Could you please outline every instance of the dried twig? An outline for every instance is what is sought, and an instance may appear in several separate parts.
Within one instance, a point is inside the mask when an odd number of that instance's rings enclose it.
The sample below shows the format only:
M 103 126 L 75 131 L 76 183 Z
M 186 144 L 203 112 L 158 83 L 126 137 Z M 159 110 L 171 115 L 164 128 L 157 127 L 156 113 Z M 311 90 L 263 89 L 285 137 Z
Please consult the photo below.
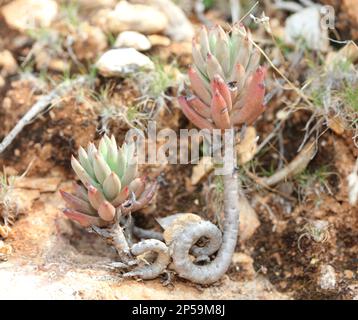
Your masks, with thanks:
M 260 179 L 262 182 L 268 186 L 273 186 L 280 182 L 301 172 L 305 169 L 316 153 L 316 149 L 314 143 L 308 143 L 302 150 L 289 164 L 278 171 L 273 175 L 269 177 Z
M 8 134 L 3 140 L 0 145 L 0 154 L 10 145 L 17 136 L 23 129 L 23 128 L 34 120 L 36 116 L 48 108 L 51 104 L 53 100 L 62 96 L 76 85 L 82 85 L 89 81 L 89 77 L 81 76 L 74 80 L 68 81 L 62 83 L 54 89 L 48 94 L 40 98 L 27 112 L 20 120 L 16 125 Z

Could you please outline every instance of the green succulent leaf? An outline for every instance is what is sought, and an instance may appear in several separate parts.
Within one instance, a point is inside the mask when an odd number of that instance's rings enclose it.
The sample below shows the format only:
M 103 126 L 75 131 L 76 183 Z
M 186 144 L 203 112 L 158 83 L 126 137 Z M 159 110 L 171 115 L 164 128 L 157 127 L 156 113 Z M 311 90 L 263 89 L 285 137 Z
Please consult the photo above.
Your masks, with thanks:
M 81 147 L 79 149 L 79 159 L 80 163 L 82 166 L 86 171 L 92 178 L 95 178 L 95 176 L 91 161 L 90 161 L 88 156 L 85 150 Z
M 104 180 L 103 187 L 104 193 L 106 198 L 110 201 L 116 198 L 119 194 L 121 190 L 121 182 L 117 175 L 113 172 Z

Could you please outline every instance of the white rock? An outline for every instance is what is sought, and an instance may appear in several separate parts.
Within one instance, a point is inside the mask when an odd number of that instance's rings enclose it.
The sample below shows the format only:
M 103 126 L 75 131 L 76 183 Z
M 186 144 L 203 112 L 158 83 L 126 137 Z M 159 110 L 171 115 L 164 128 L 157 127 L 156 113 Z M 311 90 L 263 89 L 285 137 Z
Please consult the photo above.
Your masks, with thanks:
M 58 12 L 58 6 L 55 0 L 15 0 L 6 5 L 2 8 L 1 12 L 7 24 L 12 28 L 22 31 L 33 28 L 38 27 L 48 27 L 52 23 L 56 16 Z
M 159 35 L 149 35 L 148 38 L 151 43 L 152 46 L 169 46 L 171 43 L 170 39 L 168 37 Z
M 260 226 L 261 224 L 256 212 L 255 211 L 251 206 L 249 202 L 246 198 L 245 196 L 241 196 L 240 199 L 240 227 L 239 225 L 240 231 L 239 235 L 241 241 L 245 241 L 251 238 L 256 231 Z
M 336 277 L 335 269 L 330 265 L 322 265 L 320 269 L 320 275 L 319 273 L 318 283 L 321 289 L 326 290 L 331 290 L 335 289 L 337 280 Z
M 147 5 L 137 4 L 131 4 L 126 1 L 121 1 L 116 6 L 114 10 L 104 9 L 101 10 L 93 17 L 92 22 L 107 32 L 118 33 L 124 31 L 135 31 L 147 34 L 152 34 L 159 33 L 166 29 L 168 22 L 167 17 L 160 11 Z
M 163 32 L 175 41 L 191 41 L 194 35 L 194 31 L 193 27 L 191 23 L 187 18 L 182 9 L 170 0 L 132 0 L 132 2 L 139 3 L 144 3 L 151 6 L 156 8 L 162 12 L 167 18 L 169 23 Z
M 304 9 L 292 15 L 286 20 L 285 31 L 285 40 L 287 44 L 296 44 L 299 39 L 303 39 L 309 48 L 315 50 L 327 51 L 329 46 L 328 33 L 327 29 L 322 29 L 320 23 L 321 19 L 319 6 L 313 6 Z
M 113 49 L 106 52 L 100 57 L 96 64 L 100 74 L 106 77 L 116 76 L 120 76 L 128 74 L 140 70 L 138 69 L 147 70 L 154 70 L 154 63 L 146 56 L 142 54 L 136 50 L 132 48 L 121 48 L 119 49 Z
M 132 31 L 125 31 L 121 33 L 120 33 L 117 38 L 114 45 L 115 48 L 133 48 L 139 51 L 145 51 L 150 49 L 151 47 L 151 43 L 148 38 L 144 35 L 138 32 Z

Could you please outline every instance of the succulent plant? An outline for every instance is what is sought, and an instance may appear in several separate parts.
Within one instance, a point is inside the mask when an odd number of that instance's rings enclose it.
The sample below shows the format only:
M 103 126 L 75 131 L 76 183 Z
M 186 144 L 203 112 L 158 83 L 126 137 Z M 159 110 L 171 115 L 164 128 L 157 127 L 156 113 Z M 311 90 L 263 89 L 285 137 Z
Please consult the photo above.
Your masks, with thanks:
M 149 202 L 155 191 L 152 187 L 146 188 L 145 177 L 137 178 L 137 171 L 138 163 L 135 151 L 135 143 L 129 144 L 124 143 L 119 149 L 113 135 L 110 139 L 106 134 L 99 142 L 98 150 L 92 142 L 88 146 L 87 151 L 81 147 L 79 149 L 79 160 L 72 156 L 71 165 L 77 176 L 83 185 L 74 184 L 75 192 L 75 196 L 61 190 L 62 197 L 70 207 L 64 210 L 64 214 L 71 219 L 79 222 L 82 226 L 87 227 L 93 225 L 99 227 L 104 227 L 113 224 L 116 220 L 116 216 L 125 213 L 132 212 L 139 209 Z
M 207 30 L 204 26 L 198 35 L 193 39 L 192 52 L 194 66 L 190 68 L 188 73 L 192 91 L 188 97 L 180 96 L 178 100 L 186 117 L 195 125 L 201 129 L 229 129 L 233 133 L 235 128 L 247 124 L 253 123 L 264 110 L 263 102 L 265 91 L 264 80 L 266 72 L 265 68 L 259 66 L 260 53 L 253 44 L 250 33 L 243 25 L 235 25 L 229 36 L 219 25 Z M 218 280 L 229 268 L 236 245 L 239 229 L 239 215 L 242 197 L 235 161 L 227 161 L 227 165 L 231 166 L 227 173 L 223 175 L 224 190 L 223 194 L 224 212 L 223 232 L 209 222 L 203 221 L 197 221 L 192 217 L 187 215 L 188 222 L 179 221 L 181 227 L 173 235 L 170 231 L 169 243 L 172 260 L 172 266 L 181 277 L 200 284 L 209 284 Z M 211 240 L 198 250 L 195 244 L 197 240 L 204 237 Z M 223 151 L 230 156 L 230 148 Z M 174 221 L 174 228 L 179 228 Z M 216 253 L 214 259 L 209 257 Z
M 192 50 L 194 65 L 189 69 L 188 74 L 192 91 L 189 96 L 179 96 L 179 102 L 185 115 L 193 124 L 202 129 L 227 129 L 244 124 L 252 124 L 264 110 L 263 102 L 265 91 L 264 79 L 266 74 L 266 69 L 259 66 L 260 52 L 252 43 L 250 32 L 242 25 L 235 25 L 229 36 L 219 25 L 208 30 L 204 26 L 198 35 L 193 39 Z

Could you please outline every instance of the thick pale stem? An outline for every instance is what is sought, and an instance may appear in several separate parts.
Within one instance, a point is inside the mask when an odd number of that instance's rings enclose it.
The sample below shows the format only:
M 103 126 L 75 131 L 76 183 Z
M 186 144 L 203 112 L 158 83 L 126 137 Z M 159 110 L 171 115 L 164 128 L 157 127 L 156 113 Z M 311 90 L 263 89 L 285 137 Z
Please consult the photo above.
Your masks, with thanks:
M 103 229 L 93 226 L 92 227 L 93 230 L 100 236 L 110 245 L 114 247 L 118 254 L 121 261 L 122 262 L 127 263 L 133 260 L 133 258 L 130 252 L 129 246 L 124 234 L 122 227 L 118 224 L 116 224 L 109 229 Z
M 129 263 L 133 261 L 134 259 L 130 251 L 129 245 L 124 233 L 124 232 L 121 226 L 117 225 L 117 226 L 112 234 L 112 239 L 111 243 L 112 245 L 116 250 L 121 261 L 125 263 Z
M 237 174 L 234 169 L 234 164 L 232 164 L 232 171 L 224 176 L 224 207 L 225 217 L 222 243 L 215 259 L 206 265 L 197 265 L 193 263 L 190 258 L 189 251 L 198 240 L 205 235 L 216 231 L 210 229 L 208 225 L 203 223 L 197 225 L 186 232 L 183 232 L 183 236 L 175 240 L 172 257 L 175 269 L 180 276 L 193 282 L 203 284 L 210 284 L 220 279 L 226 272 L 230 265 L 237 241 L 239 225 L 239 187 Z

